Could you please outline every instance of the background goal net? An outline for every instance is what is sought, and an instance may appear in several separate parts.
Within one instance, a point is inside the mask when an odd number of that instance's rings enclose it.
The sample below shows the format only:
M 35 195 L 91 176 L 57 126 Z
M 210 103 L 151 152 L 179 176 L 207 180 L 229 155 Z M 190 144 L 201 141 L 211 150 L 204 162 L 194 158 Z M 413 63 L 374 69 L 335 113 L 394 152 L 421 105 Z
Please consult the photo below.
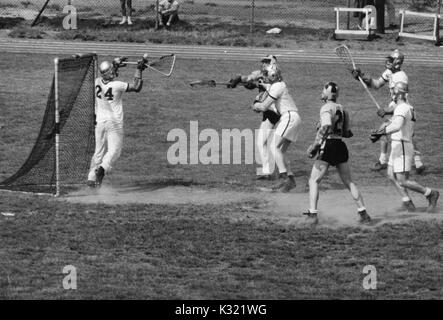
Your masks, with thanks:
M 49 193 L 57 195 L 66 192 L 72 188 L 85 182 L 95 144 L 94 126 L 95 108 L 94 82 L 96 75 L 96 64 L 97 58 L 95 54 L 88 54 L 62 59 L 55 59 L 55 71 L 40 132 L 33 148 L 28 158 L 20 169 L 11 177 L 0 183 L 0 189 L 38 193 Z

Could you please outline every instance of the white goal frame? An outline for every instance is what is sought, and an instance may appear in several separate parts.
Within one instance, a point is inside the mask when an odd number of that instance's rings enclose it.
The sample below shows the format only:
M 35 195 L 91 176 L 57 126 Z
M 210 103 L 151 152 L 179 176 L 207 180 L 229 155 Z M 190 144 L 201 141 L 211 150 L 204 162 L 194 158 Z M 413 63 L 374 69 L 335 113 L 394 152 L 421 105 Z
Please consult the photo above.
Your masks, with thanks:
M 94 60 L 93 80 L 97 78 L 98 62 L 98 58 L 96 53 L 91 53 L 87 54 L 76 54 L 69 58 L 65 58 L 63 59 L 58 57 L 54 59 L 54 86 L 55 120 L 55 168 L 56 180 L 55 178 L 56 190 L 55 197 L 60 197 L 60 150 L 60 116 L 59 85 L 59 62 L 62 60 L 69 60 L 84 56 L 92 56 Z M 96 103 L 96 99 L 94 97 L 94 108 Z
M 399 38 L 402 37 L 433 41 L 437 45 L 440 41 L 440 21 L 441 17 L 440 12 L 434 13 L 426 13 L 407 10 L 400 10 L 400 30 L 398 36 Z M 432 35 L 426 35 L 413 33 L 409 33 L 404 31 L 405 19 L 408 15 L 417 17 L 429 18 L 433 19 L 433 30 Z M 439 7 L 440 9 L 440 4 Z
M 336 16 L 336 26 L 334 34 L 337 39 L 345 38 L 347 36 L 359 37 L 364 38 L 369 38 L 375 34 L 375 29 L 370 28 L 371 22 L 369 16 L 375 17 L 376 12 L 374 12 L 372 8 L 357 8 L 339 7 L 335 7 L 334 9 Z M 340 29 L 340 12 L 345 12 L 349 13 L 360 12 L 365 14 L 365 30 L 356 30 Z

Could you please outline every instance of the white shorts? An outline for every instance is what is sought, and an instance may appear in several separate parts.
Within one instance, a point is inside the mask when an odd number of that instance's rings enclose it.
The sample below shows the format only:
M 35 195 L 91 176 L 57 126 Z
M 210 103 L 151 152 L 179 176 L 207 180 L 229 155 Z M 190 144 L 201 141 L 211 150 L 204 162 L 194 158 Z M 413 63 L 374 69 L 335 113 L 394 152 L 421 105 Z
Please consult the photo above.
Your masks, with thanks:
M 301 119 L 298 113 L 294 111 L 284 112 L 279 121 L 276 125 L 275 134 L 290 141 L 294 142 L 297 140 L 301 125 Z
M 413 144 L 411 142 L 395 141 L 391 141 L 391 151 L 389 160 L 388 165 L 393 167 L 394 173 L 398 173 L 407 172 L 411 171 L 414 152 Z

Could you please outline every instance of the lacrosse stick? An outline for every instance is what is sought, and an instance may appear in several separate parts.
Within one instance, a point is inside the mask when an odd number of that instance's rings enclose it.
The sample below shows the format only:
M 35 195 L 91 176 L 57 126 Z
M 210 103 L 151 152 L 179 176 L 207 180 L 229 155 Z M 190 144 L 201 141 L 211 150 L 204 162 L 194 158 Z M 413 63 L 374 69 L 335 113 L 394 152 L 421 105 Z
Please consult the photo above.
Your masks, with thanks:
M 190 82 L 190 86 L 193 87 L 215 87 L 218 85 L 228 86 L 229 82 L 218 82 L 214 80 L 197 80 Z
M 215 80 L 209 79 L 205 79 L 201 80 L 197 80 L 190 82 L 190 86 L 193 87 L 215 87 L 219 85 L 220 86 L 227 86 L 231 83 L 229 82 L 219 82 Z M 243 82 L 241 83 L 240 83 L 237 85 L 245 86 L 248 84 Z
M 144 54 L 143 59 L 145 62 L 146 67 L 167 77 L 169 77 L 172 75 L 174 68 L 176 59 L 176 55 L 174 54 L 168 54 L 152 60 L 148 60 L 148 54 Z M 126 62 L 125 60 L 125 64 L 136 65 L 139 63 L 137 62 Z
M 336 54 L 342 61 L 350 72 L 352 72 L 357 69 L 353 58 L 351 53 L 349 49 L 346 45 L 342 45 L 334 49 Z M 358 76 L 358 78 L 360 82 L 368 94 L 371 99 L 379 111 L 381 108 L 378 103 L 369 90 L 366 84 L 360 76 Z

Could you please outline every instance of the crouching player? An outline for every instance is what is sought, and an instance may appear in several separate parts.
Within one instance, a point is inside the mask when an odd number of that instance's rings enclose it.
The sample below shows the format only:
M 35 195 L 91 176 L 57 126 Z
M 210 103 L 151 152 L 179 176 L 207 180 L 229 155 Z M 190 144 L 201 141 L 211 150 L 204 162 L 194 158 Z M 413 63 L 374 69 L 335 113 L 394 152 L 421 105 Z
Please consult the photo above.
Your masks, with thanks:
M 105 174 L 109 172 L 121 154 L 123 139 L 123 115 L 122 94 L 125 92 L 140 92 L 143 84 L 142 75 L 142 71 L 146 68 L 145 61 L 139 60 L 132 84 L 115 80 L 118 75 L 118 67 L 124 65 L 119 65 L 105 61 L 100 64 L 99 69 L 100 77 L 95 80 L 96 110 L 95 147 L 95 152 L 92 158 L 90 170 L 87 183 L 91 188 L 100 187 Z
M 439 196 L 439 192 L 422 186 L 408 177 L 412 166 L 414 151 L 412 140 L 414 132 L 415 116 L 414 108 L 407 102 L 408 86 L 406 82 L 399 82 L 394 85 L 392 96 L 397 105 L 395 109 L 391 123 L 371 133 L 371 141 L 376 143 L 382 136 L 391 135 L 391 152 L 388 164 L 388 175 L 391 180 L 396 186 L 402 197 L 403 207 L 409 211 L 414 211 L 415 207 L 408 193 L 408 189 L 423 194 L 427 199 L 429 203 L 427 211 L 431 212 L 435 209 Z
M 322 90 L 321 98 L 325 103 L 320 110 L 320 123 L 314 143 L 307 150 L 308 156 L 311 158 L 317 157 L 313 166 L 309 182 L 309 198 L 310 208 L 305 214 L 309 223 L 314 225 L 318 223 L 318 211 L 317 207 L 319 198 L 319 184 L 323 178 L 327 173 L 329 166 L 336 166 L 339 174 L 345 186 L 349 189 L 358 209 L 361 223 L 367 223 L 371 221 L 370 217 L 367 213 L 362 196 L 354 183 L 352 182 L 350 168 L 348 164 L 348 148 L 341 138 L 349 138 L 353 135 L 350 129 L 350 120 L 347 111 L 337 101 L 339 90 L 337 85 L 333 82 L 328 82 Z
M 296 186 L 295 179 L 290 167 L 290 160 L 288 159 L 287 152 L 291 142 L 296 142 L 300 129 L 301 123 L 301 119 L 294 101 L 290 94 L 281 74 L 281 70 L 276 66 L 271 65 L 267 68 L 265 76 L 265 84 L 261 84 L 268 90 L 264 91 L 263 98 L 259 101 L 254 101 L 253 110 L 257 112 L 264 112 L 268 110 L 274 105 L 279 115 L 281 115 L 280 119 L 275 126 L 274 138 L 270 146 L 270 149 L 275 159 L 280 175 L 285 180 L 272 188 L 284 192 L 288 192 Z

